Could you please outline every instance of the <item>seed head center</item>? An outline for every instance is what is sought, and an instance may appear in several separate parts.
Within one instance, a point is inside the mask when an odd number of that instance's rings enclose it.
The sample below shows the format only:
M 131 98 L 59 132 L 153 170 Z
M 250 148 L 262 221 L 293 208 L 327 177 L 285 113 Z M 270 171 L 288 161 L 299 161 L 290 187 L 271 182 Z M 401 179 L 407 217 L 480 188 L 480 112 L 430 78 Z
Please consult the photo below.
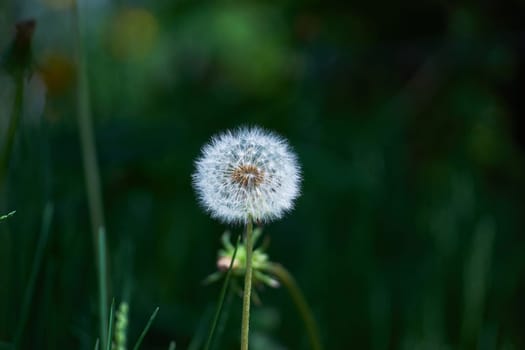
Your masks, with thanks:
M 247 189 L 251 188 L 256 187 L 262 183 L 264 179 L 264 173 L 257 167 L 253 165 L 249 164 L 245 164 L 239 166 L 232 171 L 231 177 L 232 181 Z

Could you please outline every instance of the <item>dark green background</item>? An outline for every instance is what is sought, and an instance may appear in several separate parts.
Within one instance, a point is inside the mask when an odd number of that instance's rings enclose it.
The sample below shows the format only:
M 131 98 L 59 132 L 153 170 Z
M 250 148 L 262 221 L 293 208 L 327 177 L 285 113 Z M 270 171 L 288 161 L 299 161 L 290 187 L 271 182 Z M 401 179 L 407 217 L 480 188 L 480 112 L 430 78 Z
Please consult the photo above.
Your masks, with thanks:
M 525 4 L 521 1 L 397 2 L 271 1 L 106 1 L 82 1 L 80 16 L 83 28 L 93 119 L 108 237 L 112 297 L 131 302 L 129 338 L 133 343 L 154 308 L 160 305 L 160 313 L 145 341 L 144 349 L 166 349 L 172 339 L 185 350 L 195 334 L 206 330 L 221 284 L 203 286 L 200 281 L 214 270 L 220 234 L 228 227 L 212 220 L 200 209 L 191 186 L 191 175 L 201 146 L 216 132 L 242 125 L 259 125 L 285 136 L 298 154 L 303 171 L 302 193 L 293 212 L 264 229 L 271 241 L 270 258 L 283 264 L 295 275 L 313 309 L 327 349 L 521 349 L 525 347 L 524 151 L 525 141 L 522 94 L 525 80 Z M 24 115 L 17 133 L 0 199 L 1 214 L 17 209 L 16 215 L 0 225 L 0 340 L 10 342 L 18 321 L 46 202 L 55 204 L 50 237 L 37 282 L 23 344 L 26 349 L 92 349 L 98 333 L 96 270 L 77 119 L 76 19 L 66 1 L 0 1 L 0 45 L 7 52 L 17 19 L 36 18 L 33 48 L 35 62 L 26 95 Z M 260 291 L 264 305 L 253 308 L 252 349 L 308 349 L 308 342 L 301 322 L 285 289 Z M 234 298 L 219 349 L 236 349 L 240 326 L 240 298 Z M 13 89 L 10 75 L 3 70 L 0 76 L 0 141 L 4 142 Z

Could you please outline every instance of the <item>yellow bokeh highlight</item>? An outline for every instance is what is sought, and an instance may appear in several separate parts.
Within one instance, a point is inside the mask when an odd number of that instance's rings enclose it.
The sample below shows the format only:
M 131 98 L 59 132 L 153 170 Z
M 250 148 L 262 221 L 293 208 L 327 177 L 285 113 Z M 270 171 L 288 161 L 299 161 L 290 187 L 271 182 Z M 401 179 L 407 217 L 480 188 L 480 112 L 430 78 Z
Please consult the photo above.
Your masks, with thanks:
M 127 8 L 118 12 L 112 20 L 110 27 L 109 39 L 110 51 L 117 59 L 138 59 L 143 58 L 152 51 L 158 36 L 159 29 L 157 20 L 150 12 L 144 9 L 136 8 Z
M 59 95 L 71 90 L 75 78 L 76 72 L 76 68 L 75 64 L 71 58 L 63 54 L 56 52 L 51 52 L 44 55 L 39 66 L 39 70 L 47 88 L 48 94 L 53 95 Z

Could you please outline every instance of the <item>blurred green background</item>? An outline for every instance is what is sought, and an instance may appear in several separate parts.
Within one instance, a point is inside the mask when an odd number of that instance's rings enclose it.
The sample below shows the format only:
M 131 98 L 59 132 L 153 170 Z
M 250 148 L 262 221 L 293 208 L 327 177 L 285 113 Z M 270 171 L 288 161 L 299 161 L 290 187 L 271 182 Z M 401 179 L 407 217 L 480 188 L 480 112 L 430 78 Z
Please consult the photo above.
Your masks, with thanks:
M 5 63 L 13 54 L 17 21 L 33 18 L 37 22 L 32 41 L 33 60 L 26 75 L 23 108 L 0 186 L 0 215 L 16 209 L 17 214 L 0 224 L 0 339 L 5 347 L 15 338 L 47 203 L 53 203 L 54 212 L 21 343 L 23 349 L 92 349 L 98 334 L 98 303 L 96 265 L 78 118 L 78 86 L 87 81 L 108 240 L 111 296 L 130 302 L 130 345 L 136 339 L 155 306 L 161 310 L 142 348 L 165 350 L 173 339 L 179 349 L 186 349 L 196 334 L 206 334 L 221 284 L 202 286 L 201 281 L 214 270 L 219 239 L 226 226 L 214 221 L 200 209 L 190 183 L 194 160 L 211 135 L 228 128 L 256 124 L 275 131 L 289 139 L 303 166 L 303 190 L 294 210 L 282 220 L 265 226 L 271 260 L 282 263 L 293 273 L 313 308 L 326 349 L 525 349 L 525 202 L 525 133 L 523 93 L 525 77 L 524 1 L 393 2 L 279 1 L 155 1 L 83 0 L 75 7 L 73 0 L 0 0 L 0 45 L 4 56 L 0 79 L 0 146 L 5 148 L 17 82 Z M 252 349 L 309 349 L 302 322 L 284 288 L 260 291 L 263 304 L 253 308 Z M 237 349 L 240 325 L 240 298 L 234 296 L 218 349 Z M 83 47 L 88 79 L 83 81 L 78 49 Z

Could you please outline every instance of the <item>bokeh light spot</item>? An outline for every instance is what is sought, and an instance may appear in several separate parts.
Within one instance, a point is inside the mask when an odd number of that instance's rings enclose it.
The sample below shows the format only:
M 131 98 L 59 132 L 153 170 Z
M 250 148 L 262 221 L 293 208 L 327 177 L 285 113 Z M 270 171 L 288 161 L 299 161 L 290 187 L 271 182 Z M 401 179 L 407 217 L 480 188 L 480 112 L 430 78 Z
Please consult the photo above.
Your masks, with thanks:
M 50 95 L 59 95 L 67 91 L 71 86 L 74 80 L 75 74 L 75 65 L 69 57 L 59 53 L 54 52 L 46 55 L 42 60 L 42 64 L 40 67 L 40 72 L 44 82 Z
M 144 9 L 134 8 L 128 8 L 120 11 L 112 21 L 110 29 L 110 49 L 113 55 L 120 59 L 134 58 L 137 59 L 143 58 L 152 51 L 158 36 L 158 23 L 154 16 L 148 11 Z

